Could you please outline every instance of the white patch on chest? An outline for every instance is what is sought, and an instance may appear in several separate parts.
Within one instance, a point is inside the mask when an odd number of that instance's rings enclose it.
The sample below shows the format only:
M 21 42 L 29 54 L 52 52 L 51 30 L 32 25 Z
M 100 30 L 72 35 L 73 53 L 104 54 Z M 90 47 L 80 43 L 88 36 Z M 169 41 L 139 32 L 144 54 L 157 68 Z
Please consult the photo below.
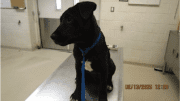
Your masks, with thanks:
M 91 62 L 90 61 L 86 61 L 85 64 L 85 70 L 89 71 L 90 72 L 94 71 L 93 70 L 91 67 Z M 83 63 L 83 61 L 80 62 Z

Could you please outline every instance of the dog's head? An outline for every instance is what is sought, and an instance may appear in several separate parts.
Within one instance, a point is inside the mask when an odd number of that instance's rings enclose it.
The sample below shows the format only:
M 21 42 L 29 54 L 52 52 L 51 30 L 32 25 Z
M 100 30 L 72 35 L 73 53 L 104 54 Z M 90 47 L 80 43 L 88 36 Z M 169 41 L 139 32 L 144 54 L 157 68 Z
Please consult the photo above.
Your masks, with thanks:
M 71 7 L 64 12 L 60 18 L 60 25 L 58 27 L 51 36 L 51 37 L 55 43 L 60 45 L 63 46 L 73 43 L 76 43 L 81 42 L 81 38 L 82 40 L 85 35 L 83 32 L 83 30 L 85 30 L 89 28 L 90 26 L 89 22 L 88 24 L 89 19 L 93 16 L 93 12 L 96 8 L 96 4 L 92 2 L 81 2 L 75 5 L 76 6 Z

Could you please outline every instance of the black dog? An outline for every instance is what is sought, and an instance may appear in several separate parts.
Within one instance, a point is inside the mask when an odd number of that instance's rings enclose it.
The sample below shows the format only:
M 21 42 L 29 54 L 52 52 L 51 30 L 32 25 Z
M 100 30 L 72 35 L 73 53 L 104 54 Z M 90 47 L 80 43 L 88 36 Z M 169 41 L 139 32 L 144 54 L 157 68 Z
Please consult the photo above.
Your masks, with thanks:
M 60 18 L 60 24 L 59 26 L 51 36 L 55 43 L 64 46 L 69 44 L 74 43 L 74 47 L 73 54 L 75 59 L 76 75 L 76 88 L 74 92 L 71 96 L 71 100 L 74 101 L 81 101 L 81 78 L 82 76 L 81 69 L 83 57 L 81 52 L 79 48 L 83 50 L 87 48 L 92 46 L 93 44 L 97 39 L 101 32 L 101 36 L 99 41 L 93 48 L 89 50 L 85 56 L 86 65 L 85 70 L 85 76 L 87 72 L 88 73 L 98 73 L 102 76 L 100 76 L 99 100 L 102 101 L 107 101 L 107 92 L 111 92 L 113 90 L 112 77 L 114 73 L 116 68 L 110 56 L 109 50 L 106 44 L 104 36 L 96 22 L 96 20 L 93 14 L 93 12 L 96 8 L 96 4 L 92 2 L 81 2 L 70 8 L 66 10 Z

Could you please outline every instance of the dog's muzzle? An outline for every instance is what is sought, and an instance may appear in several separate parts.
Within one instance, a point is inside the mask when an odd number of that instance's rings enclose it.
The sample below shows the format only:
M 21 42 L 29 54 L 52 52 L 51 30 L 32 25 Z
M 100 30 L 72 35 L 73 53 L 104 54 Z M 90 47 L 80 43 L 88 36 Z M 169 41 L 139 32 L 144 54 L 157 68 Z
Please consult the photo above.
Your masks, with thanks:
M 53 40 L 55 44 L 60 44 L 57 40 L 57 36 L 54 34 L 53 34 L 50 36 L 52 40 Z
M 61 43 L 58 39 L 59 36 L 58 36 L 54 34 L 53 34 L 50 36 L 51 38 L 55 43 L 56 44 L 63 46 L 65 46 L 69 43 L 66 42 L 68 41 L 63 38 L 61 39 Z
M 52 34 L 51 37 L 52 40 L 56 40 L 57 36 L 54 34 Z

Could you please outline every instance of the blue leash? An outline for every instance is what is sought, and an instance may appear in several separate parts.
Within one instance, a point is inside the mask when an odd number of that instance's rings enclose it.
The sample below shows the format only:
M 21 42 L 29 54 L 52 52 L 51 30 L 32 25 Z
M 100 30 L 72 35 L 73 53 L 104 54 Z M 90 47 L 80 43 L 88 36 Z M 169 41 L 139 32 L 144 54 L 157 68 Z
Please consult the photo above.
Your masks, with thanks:
M 92 43 L 94 44 L 89 48 L 89 47 L 85 49 L 87 50 L 83 51 L 83 50 L 79 48 L 83 55 L 83 61 L 81 69 L 82 75 L 81 89 L 81 100 L 84 101 L 85 101 L 85 72 L 84 74 L 85 68 L 85 54 L 99 42 L 101 35 L 101 33 L 99 33 L 99 36 L 95 42 L 96 43 Z

